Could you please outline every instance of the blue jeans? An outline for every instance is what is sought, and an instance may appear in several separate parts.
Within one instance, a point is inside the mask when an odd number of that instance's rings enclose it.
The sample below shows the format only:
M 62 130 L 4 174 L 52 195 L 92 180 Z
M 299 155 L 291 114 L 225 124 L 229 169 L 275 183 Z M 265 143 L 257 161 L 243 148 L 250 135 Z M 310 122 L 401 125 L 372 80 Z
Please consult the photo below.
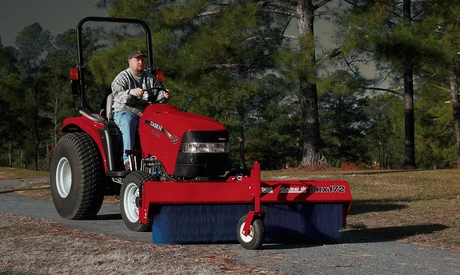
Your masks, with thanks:
M 123 162 L 126 164 L 128 161 L 128 157 L 125 152 L 128 150 L 132 150 L 134 144 L 137 127 L 139 122 L 140 116 L 132 112 L 125 110 L 114 113 L 114 121 L 118 126 L 120 130 L 122 135 L 123 145 Z

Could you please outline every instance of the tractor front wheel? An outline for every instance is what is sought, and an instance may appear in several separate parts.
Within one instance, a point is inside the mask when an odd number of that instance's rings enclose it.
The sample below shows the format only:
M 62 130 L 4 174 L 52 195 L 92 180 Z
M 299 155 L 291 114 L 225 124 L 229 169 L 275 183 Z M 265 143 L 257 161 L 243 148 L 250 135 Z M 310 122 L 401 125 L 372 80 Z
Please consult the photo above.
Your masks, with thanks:
M 152 181 L 154 176 L 144 171 L 136 170 L 129 174 L 123 181 L 121 192 L 121 202 L 120 204 L 122 217 L 125 224 L 130 230 L 138 232 L 147 232 L 151 230 L 153 219 L 149 216 L 147 224 L 143 224 L 139 222 L 139 208 L 141 204 L 143 185 L 144 181 Z
M 52 198 L 56 209 L 60 216 L 69 219 L 87 219 L 96 215 L 100 209 L 104 198 L 104 187 L 102 183 L 102 162 L 96 145 L 89 135 L 82 133 L 71 133 L 63 136 L 56 145 L 51 162 L 50 177 L 50 186 Z

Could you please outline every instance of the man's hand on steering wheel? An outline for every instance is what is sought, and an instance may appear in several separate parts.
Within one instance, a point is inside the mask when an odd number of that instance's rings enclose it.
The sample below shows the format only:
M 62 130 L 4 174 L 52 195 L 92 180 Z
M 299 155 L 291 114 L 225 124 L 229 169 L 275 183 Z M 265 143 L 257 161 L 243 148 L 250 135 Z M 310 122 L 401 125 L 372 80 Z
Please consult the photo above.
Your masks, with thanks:
M 171 97 L 171 92 L 167 89 L 163 87 L 152 87 L 154 88 L 143 89 L 139 88 L 131 89 L 129 93 L 137 98 L 136 100 L 139 102 L 145 102 L 146 104 L 150 104 L 155 103 L 155 100 L 150 99 L 150 96 L 148 99 L 144 98 L 143 97 L 144 94 L 147 93 L 152 90 L 156 90 L 159 92 L 163 92 L 165 98 L 168 99 Z M 156 95 L 155 98 L 157 97 Z
M 171 94 L 170 90 L 162 87 L 154 87 L 152 88 L 144 89 L 143 92 L 147 92 L 153 90 L 163 91 L 165 99 L 166 98 L 170 98 L 171 96 Z
M 144 93 L 144 92 L 145 91 L 140 88 L 134 88 L 136 89 L 131 89 L 129 93 L 134 96 L 139 97 Z
M 170 93 L 169 89 L 164 89 L 164 94 L 165 98 L 170 98 L 171 96 L 171 91 Z

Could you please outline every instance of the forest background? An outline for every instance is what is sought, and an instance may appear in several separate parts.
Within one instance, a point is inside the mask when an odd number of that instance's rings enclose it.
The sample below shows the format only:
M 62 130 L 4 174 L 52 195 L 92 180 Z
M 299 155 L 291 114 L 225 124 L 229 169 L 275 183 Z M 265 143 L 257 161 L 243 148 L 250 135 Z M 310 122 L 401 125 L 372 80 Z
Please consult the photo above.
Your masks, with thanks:
M 155 65 L 165 73 L 165 86 L 175 93 L 171 103 L 182 110 L 202 114 L 217 119 L 229 129 L 231 146 L 231 167 L 240 165 L 241 152 L 247 166 L 257 159 L 265 170 L 299 166 L 327 166 L 368 169 L 431 169 L 459 167 L 460 119 L 457 78 L 459 43 L 460 2 L 452 0 L 380 0 L 214 1 L 155 1 L 101 0 L 97 3 L 113 17 L 138 18 L 147 21 L 151 29 Z M 79 99 L 70 93 L 69 68 L 75 66 L 77 58 L 76 30 L 71 29 L 54 37 L 37 22 L 25 28 L 16 38 L 14 47 L 0 45 L 0 165 L 39 170 L 48 170 L 53 147 L 61 135 L 60 128 L 64 119 L 76 114 Z M 111 28 L 101 23 L 84 27 L 87 94 L 94 110 L 98 110 L 114 76 L 126 66 L 127 53 L 134 48 L 145 49 L 144 36 L 136 29 L 123 25 Z M 332 33 L 317 32 L 316 24 L 329 24 L 333 29 Z

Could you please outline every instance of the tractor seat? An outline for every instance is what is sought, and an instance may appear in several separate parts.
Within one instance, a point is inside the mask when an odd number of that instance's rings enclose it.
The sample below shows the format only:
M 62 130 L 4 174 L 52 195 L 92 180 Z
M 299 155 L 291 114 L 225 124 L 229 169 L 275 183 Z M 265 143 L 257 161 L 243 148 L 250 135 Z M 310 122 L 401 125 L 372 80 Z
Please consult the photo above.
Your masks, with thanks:
M 100 105 L 100 110 L 99 114 L 103 116 L 106 120 L 107 121 L 113 121 L 113 115 L 114 117 L 113 109 L 112 104 L 113 106 L 113 95 L 110 89 L 104 97 Z
M 105 110 L 106 112 L 106 117 L 108 121 L 113 121 L 113 115 L 114 117 L 113 109 L 112 104 L 113 106 L 113 94 L 111 93 L 107 95 Z

